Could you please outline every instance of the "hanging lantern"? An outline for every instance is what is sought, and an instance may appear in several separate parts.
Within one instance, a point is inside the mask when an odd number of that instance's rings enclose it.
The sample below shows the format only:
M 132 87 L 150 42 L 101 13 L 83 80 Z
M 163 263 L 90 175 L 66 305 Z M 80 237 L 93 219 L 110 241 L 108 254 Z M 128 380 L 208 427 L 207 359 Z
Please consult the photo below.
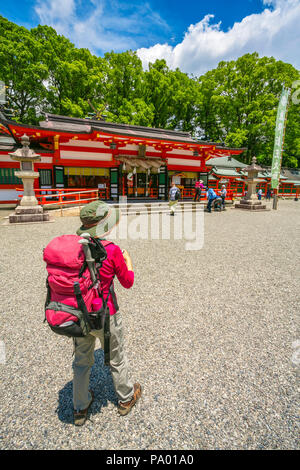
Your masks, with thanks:
M 136 167 L 134 167 L 133 172 L 133 174 L 136 174 Z
M 122 166 L 122 170 L 125 171 L 126 169 L 126 163 L 124 162 Z

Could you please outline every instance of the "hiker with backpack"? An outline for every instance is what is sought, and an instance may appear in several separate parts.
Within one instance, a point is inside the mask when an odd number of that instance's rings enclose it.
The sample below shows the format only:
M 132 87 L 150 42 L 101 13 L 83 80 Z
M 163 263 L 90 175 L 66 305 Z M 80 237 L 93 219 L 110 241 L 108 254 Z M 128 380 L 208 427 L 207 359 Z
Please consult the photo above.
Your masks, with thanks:
M 110 366 L 113 381 L 118 400 L 118 413 L 123 416 L 128 414 L 142 394 L 140 383 L 133 384 L 130 379 L 126 355 L 123 343 L 123 335 L 122 318 L 118 308 L 116 295 L 114 291 L 113 282 L 115 275 L 124 288 L 131 288 L 134 282 L 134 273 L 131 259 L 128 253 L 117 245 L 104 239 L 120 220 L 120 210 L 110 206 L 102 201 L 94 201 L 81 209 L 80 216 L 82 225 L 77 231 L 77 235 L 67 235 L 53 239 L 44 250 L 44 259 L 47 263 L 48 279 L 48 292 L 46 304 L 46 319 L 54 332 L 72 337 L 74 342 L 73 385 L 74 425 L 81 426 L 86 422 L 88 411 L 94 399 L 94 394 L 89 388 L 90 371 L 94 361 L 95 338 L 99 338 L 101 345 L 104 350 L 105 364 Z

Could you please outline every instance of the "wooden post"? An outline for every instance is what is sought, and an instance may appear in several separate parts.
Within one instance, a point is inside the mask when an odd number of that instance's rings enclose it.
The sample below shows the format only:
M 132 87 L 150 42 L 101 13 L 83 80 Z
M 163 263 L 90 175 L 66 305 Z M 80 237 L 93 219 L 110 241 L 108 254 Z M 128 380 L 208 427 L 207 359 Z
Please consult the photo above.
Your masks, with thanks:
M 273 209 L 276 210 L 277 210 L 277 194 L 278 188 L 275 189 L 274 187 L 273 200 Z
M 63 190 L 58 189 L 59 200 L 58 201 L 60 205 L 61 212 L 61 216 L 63 216 L 62 207 L 62 198 L 61 191 Z
M 147 168 L 145 174 L 146 178 L 145 191 L 145 197 L 148 197 L 148 170 Z

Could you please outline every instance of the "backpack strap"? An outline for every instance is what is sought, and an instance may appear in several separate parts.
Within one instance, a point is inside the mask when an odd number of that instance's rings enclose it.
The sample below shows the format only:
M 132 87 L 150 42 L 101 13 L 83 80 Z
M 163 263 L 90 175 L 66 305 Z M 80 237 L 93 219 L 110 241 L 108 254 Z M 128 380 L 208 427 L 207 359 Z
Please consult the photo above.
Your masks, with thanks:
M 48 276 L 46 280 L 46 285 L 47 291 L 45 305 L 45 313 L 44 324 L 47 321 L 46 316 L 46 310 L 51 300 L 51 292 L 48 280 Z
M 105 311 L 104 332 L 104 364 L 108 366 L 109 364 L 110 366 L 110 339 L 111 335 L 110 330 L 110 315 L 109 310 L 107 307 L 107 302 L 110 295 L 112 295 L 113 301 L 116 308 L 118 309 L 115 292 L 114 293 L 113 283 L 111 283 L 109 290 L 109 292 L 105 300 Z
M 105 311 L 104 330 L 104 363 L 107 367 L 108 366 L 110 365 L 110 339 L 111 335 L 110 330 L 110 315 L 109 310 L 105 304 Z
M 79 276 L 77 277 L 81 278 L 82 277 L 84 272 L 88 266 L 86 260 L 84 260 L 84 262 L 79 272 Z
M 108 300 L 109 295 L 111 295 L 113 302 L 114 306 L 117 312 L 119 309 L 119 307 L 117 301 L 116 295 L 114 289 L 113 283 L 112 282 L 109 290 L 109 293 L 107 298 Z
M 84 318 L 86 325 L 88 325 L 91 330 L 92 328 L 92 326 L 89 317 L 87 308 L 85 303 L 83 299 L 79 284 L 80 283 L 76 282 L 74 284 L 74 291 L 79 309 L 83 312 Z

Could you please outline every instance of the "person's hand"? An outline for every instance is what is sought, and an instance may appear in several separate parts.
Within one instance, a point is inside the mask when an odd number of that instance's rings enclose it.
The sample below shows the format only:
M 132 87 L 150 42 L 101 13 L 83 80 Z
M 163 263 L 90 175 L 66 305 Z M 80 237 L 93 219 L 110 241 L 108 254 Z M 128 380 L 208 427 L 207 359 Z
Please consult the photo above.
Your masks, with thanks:
M 131 258 L 128 252 L 126 251 L 128 250 L 122 250 L 123 256 L 128 269 L 129 270 L 133 271 L 133 267 Z

